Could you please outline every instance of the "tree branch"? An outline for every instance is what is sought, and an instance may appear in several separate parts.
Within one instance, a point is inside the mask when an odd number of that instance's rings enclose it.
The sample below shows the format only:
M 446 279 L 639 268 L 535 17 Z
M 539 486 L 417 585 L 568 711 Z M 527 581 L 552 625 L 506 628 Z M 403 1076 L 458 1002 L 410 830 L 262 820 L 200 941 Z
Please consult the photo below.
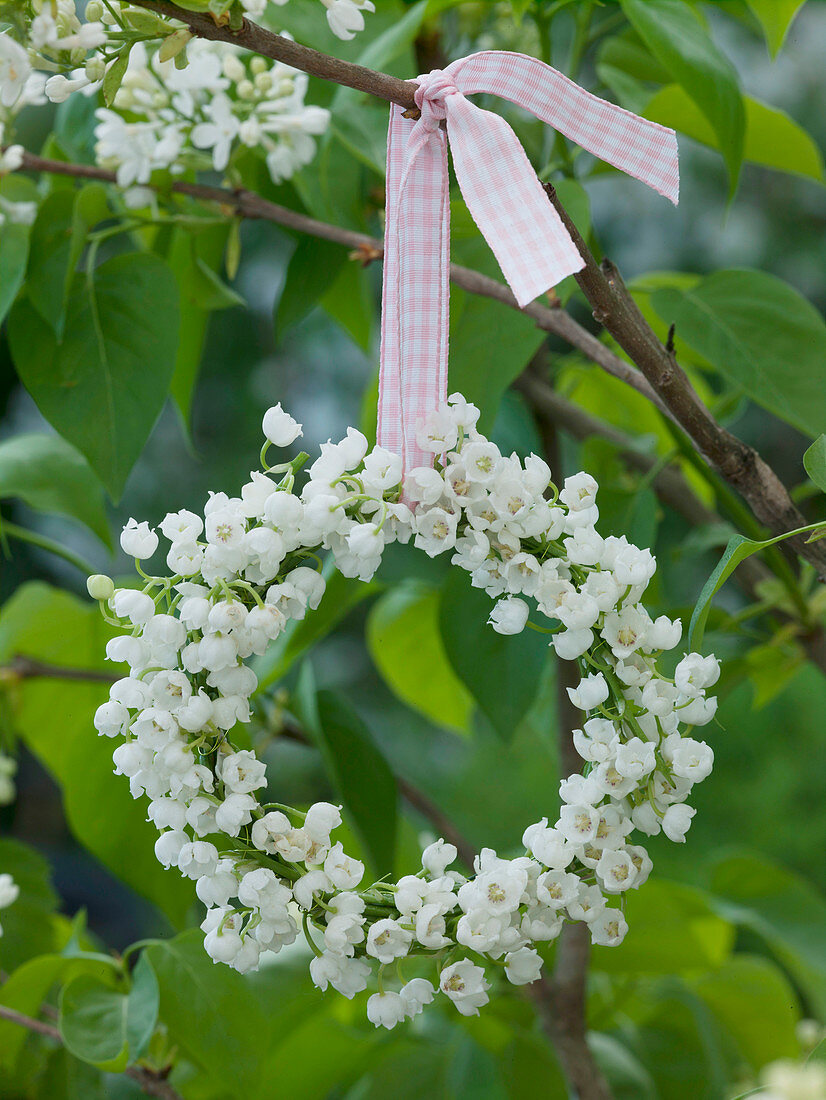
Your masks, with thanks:
M 596 436 L 614 443 L 619 449 L 619 456 L 626 466 L 643 474 L 650 474 L 658 464 L 657 459 L 636 449 L 632 438 L 613 426 L 591 415 L 563 397 L 529 368 L 514 382 L 514 387 L 522 393 L 539 421 L 549 421 L 578 440 Z M 721 522 L 721 518 L 704 504 L 678 468 L 668 465 L 658 470 L 650 484 L 661 501 L 696 528 Z M 760 601 L 759 585 L 775 576 L 756 555 L 740 562 L 733 576 L 751 600 Z M 826 632 L 820 625 L 803 631 L 798 637 L 812 663 L 826 675 Z M 772 608 L 771 613 L 801 628 L 800 620 L 778 608 Z
M 699 452 L 748 503 L 755 517 L 775 535 L 806 525 L 807 521 L 793 503 L 786 488 L 756 450 L 718 424 L 693 388 L 687 375 L 676 359 L 674 353 L 661 343 L 624 284 L 616 267 L 608 260 L 598 264 L 550 185 L 544 187 L 585 262 L 585 267 L 574 276 L 592 307 L 595 319 L 604 326 L 640 369 L 652 387 Z M 826 549 L 822 543 L 806 543 L 803 536 L 788 540 L 800 556 L 814 565 L 822 579 L 826 579 Z
M 594 336 L 563 309 L 532 302 L 521 310 L 508 286 L 477 271 L 451 263 L 450 276 L 453 284 L 470 293 L 495 300 L 530 317 L 540 329 L 560 337 L 614 377 L 633 387 L 667 416 L 668 411 L 642 374 Z M 247 218 L 265 220 L 290 230 L 330 241 L 358 252 L 365 262 L 383 259 L 383 242 L 367 235 L 322 222 L 272 202 L 253 192 L 242 189 L 233 190 L 175 180 L 171 185 L 171 191 L 205 202 L 214 202 Z M 25 152 L 22 166 L 24 170 L 116 183 L 115 173 L 98 167 L 49 159 Z
M 146 1095 L 158 1098 L 158 1100 L 182 1100 L 180 1094 L 171 1086 L 162 1073 L 138 1066 L 128 1066 L 122 1073 L 135 1081 Z M 43 1037 L 51 1039 L 62 1046 L 63 1040 L 57 1028 L 44 1022 L 25 1015 L 13 1009 L 0 1005 L 0 1018 L 26 1029 Z
M 244 19 L 239 30 L 232 30 L 228 24 L 218 24 L 211 15 L 186 10 L 166 0 L 130 0 L 130 3 L 178 20 L 187 26 L 194 35 L 211 40 L 228 42 L 283 63 L 315 77 L 363 92 L 413 111 L 417 110 L 414 95 L 417 86 L 415 82 L 402 80 L 325 54 L 300 44 Z

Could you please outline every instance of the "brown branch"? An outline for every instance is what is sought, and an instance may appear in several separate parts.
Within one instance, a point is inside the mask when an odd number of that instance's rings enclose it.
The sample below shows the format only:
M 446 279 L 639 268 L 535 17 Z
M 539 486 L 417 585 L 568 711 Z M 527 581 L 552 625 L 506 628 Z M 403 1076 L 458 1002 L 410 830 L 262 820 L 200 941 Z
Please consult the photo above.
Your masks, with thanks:
M 674 354 L 664 346 L 644 317 L 611 261 L 598 264 L 550 185 L 545 185 L 545 190 L 584 259 L 585 267 L 574 276 L 592 307 L 595 319 L 609 332 L 635 363 L 701 455 L 747 502 L 756 518 L 774 534 L 782 534 L 806 525 L 807 521 L 793 503 L 786 488 L 756 450 L 718 424 L 701 400 Z M 826 550 L 822 543 L 809 543 L 801 536 L 788 541 L 799 555 L 814 565 L 821 577 L 826 579 Z
M 139 1066 L 127 1066 L 122 1073 L 135 1081 L 146 1095 L 158 1098 L 158 1100 L 182 1100 L 180 1094 L 169 1084 L 162 1072 L 155 1071 Z M 63 1045 L 63 1040 L 57 1028 L 44 1022 L 25 1015 L 13 1009 L 0 1005 L 0 1018 Z
M 608 440 L 618 447 L 618 455 L 627 467 L 645 475 L 650 473 L 658 463 L 657 459 L 637 449 L 632 438 L 613 426 L 591 415 L 556 392 L 532 370 L 528 369 L 513 385 L 523 394 L 539 422 L 549 421 L 579 440 L 595 436 Z M 659 470 L 652 479 L 651 486 L 660 500 L 693 526 L 700 527 L 721 522 L 721 517 L 705 505 L 678 468 L 668 465 Z M 741 561 L 732 577 L 752 600 L 761 600 L 759 586 L 775 576 L 756 555 Z M 809 629 L 803 629 L 798 638 L 811 662 L 826 675 L 826 631 L 819 625 Z M 771 613 L 784 621 L 792 622 L 801 630 L 800 619 L 778 608 L 770 608 Z
M 75 668 L 51 664 L 23 655 L 16 655 L 4 666 L 0 666 L 0 682 L 11 680 L 16 681 L 34 678 L 52 678 L 79 681 L 105 683 L 114 683 L 119 678 L 111 673 L 99 670 Z
M 417 86 L 415 82 L 402 80 L 325 54 L 274 33 L 245 19 L 239 30 L 232 30 L 228 24 L 218 23 L 209 15 L 186 10 L 166 0 L 129 0 L 133 4 L 183 22 L 195 36 L 207 39 L 232 43 L 300 70 L 315 77 L 354 89 L 397 104 L 409 110 L 416 110 L 414 95 Z
M 634 388 L 666 415 L 670 414 L 641 372 L 619 356 L 581 325 L 563 309 L 532 302 L 521 310 L 508 286 L 475 270 L 451 263 L 450 276 L 454 284 L 467 292 L 497 301 L 530 317 L 540 329 L 563 339 L 611 375 Z M 269 201 L 254 192 L 242 189 L 233 190 L 175 180 L 169 187 L 173 192 L 207 202 L 213 202 L 246 218 L 266 220 L 290 230 L 337 243 L 358 253 L 368 262 L 383 258 L 383 242 L 367 235 L 325 223 Z M 116 173 L 97 167 L 48 159 L 26 152 L 23 157 L 22 169 L 116 184 Z

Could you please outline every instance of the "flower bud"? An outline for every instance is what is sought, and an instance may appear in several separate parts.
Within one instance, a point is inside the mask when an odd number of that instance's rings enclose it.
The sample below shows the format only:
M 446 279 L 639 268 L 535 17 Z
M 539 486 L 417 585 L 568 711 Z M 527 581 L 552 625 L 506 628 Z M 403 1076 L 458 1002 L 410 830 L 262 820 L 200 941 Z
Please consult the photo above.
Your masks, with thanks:
M 91 598 L 97 600 L 108 600 L 114 595 L 115 587 L 111 578 L 106 575 L 98 574 L 93 574 L 87 578 L 87 590 Z

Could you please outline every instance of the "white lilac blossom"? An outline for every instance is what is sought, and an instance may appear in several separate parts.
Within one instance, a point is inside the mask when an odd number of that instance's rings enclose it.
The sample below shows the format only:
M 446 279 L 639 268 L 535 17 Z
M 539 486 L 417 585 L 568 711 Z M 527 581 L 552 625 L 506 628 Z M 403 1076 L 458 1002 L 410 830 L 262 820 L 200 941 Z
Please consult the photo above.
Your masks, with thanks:
M 329 111 L 304 102 L 309 77 L 287 65 L 243 52 L 231 44 L 195 39 L 182 24 L 155 16 L 118 0 L 105 4 L 92 0 L 84 5 L 71 0 L 31 0 L 18 27 L 20 41 L 8 30 L 0 32 L 0 125 L 7 124 L 27 105 L 64 102 L 72 95 L 98 96 L 113 65 L 123 65 L 125 42 L 129 61 L 112 101 L 97 111 L 95 155 L 98 165 L 114 171 L 119 185 L 127 190 L 127 205 L 134 208 L 153 201 L 144 188 L 156 170 L 178 175 L 193 170 L 231 171 L 234 158 L 249 150 L 263 160 L 274 183 L 288 179 L 313 159 L 317 137 L 328 129 Z M 375 10 L 369 0 L 324 0 L 329 24 L 338 37 L 349 39 L 364 26 L 364 13 Z M 11 145 L 0 157 L 0 174 L 18 169 L 22 162 L 22 146 Z M 248 0 L 242 5 L 252 17 L 264 14 L 268 0 Z
M 596 482 L 578 473 L 557 490 L 542 459 L 507 456 L 475 430 L 478 410 L 455 394 L 422 425 L 418 439 L 434 453 L 434 466 L 411 470 L 402 485 L 400 460 L 351 428 L 341 442 L 324 444 L 300 488 L 296 481 L 307 455 L 270 467 L 264 462 L 269 446 L 293 444 L 301 428 L 279 405 L 265 413 L 262 465 L 236 497 L 213 492 L 200 516 L 186 510 L 168 514 L 159 527 L 172 577 L 145 577 L 143 589 L 117 589 L 95 576 L 89 590 L 125 634 L 110 641 L 106 656 L 131 666 L 94 717 L 98 733 L 119 740 L 113 759 L 135 798 L 148 797 L 148 817 L 158 827 L 157 858 L 191 879 L 208 911 L 202 925 L 208 954 L 242 972 L 256 968 L 264 951 L 278 951 L 303 932 L 313 949 L 312 981 L 350 998 L 367 988 L 375 974 L 409 956 L 433 960 L 432 982 L 418 977 L 392 990 L 385 972 L 366 1009 L 375 1026 L 389 1028 L 419 1013 L 439 992 L 466 1016 L 486 1005 L 495 976 L 517 985 L 537 980 L 543 960 L 537 947 L 556 938 L 567 920 L 587 923 L 593 943 L 616 947 L 628 931 L 620 896 L 645 884 L 652 866 L 645 849 L 631 840 L 634 830 L 683 842 L 695 811 L 686 801 L 694 784 L 709 775 L 713 751 L 680 725 L 710 722 L 716 702 L 706 694 L 720 673 L 714 657 L 683 656 L 671 680 L 657 671 L 656 656 L 679 641 L 680 623 L 651 618 L 640 601 L 656 566 L 650 552 L 597 533 Z M 392 882 L 363 883 L 364 866 L 335 839 L 341 809 L 319 802 L 304 812 L 268 800 L 265 767 L 252 750 L 235 745 L 231 728 L 248 720 L 257 680 L 246 660 L 265 653 L 271 641 L 318 606 L 325 589 L 319 555 L 328 552 L 343 575 L 371 579 L 387 544 L 412 540 L 430 555 L 446 554 L 496 601 L 489 621 L 503 634 L 539 625 L 559 655 L 576 661 L 582 677 L 569 696 L 584 718 L 573 739 L 586 769 L 560 782 L 561 811 L 554 825 L 545 818 L 523 830 L 524 852 L 509 860 L 483 848 L 468 878 L 451 868 L 457 848 L 440 839 L 423 850 L 421 871 Z M 120 542 L 139 562 L 155 553 L 160 537 L 148 524 L 129 519 Z
M 129 65 L 111 108 L 98 109 L 95 154 L 99 164 L 115 171 L 119 185 L 126 187 L 148 183 L 154 170 L 166 170 L 177 175 L 189 168 L 225 172 L 234 154 L 250 148 L 263 158 L 275 183 L 288 178 L 311 160 L 315 152 L 315 138 L 326 130 L 330 114 L 323 108 L 304 104 L 308 76 L 283 64 L 249 56 L 229 44 L 195 40 L 187 48 L 187 67 L 181 67 L 140 43 L 130 52 Z
M 20 892 L 20 887 L 15 883 L 11 874 L 7 873 L 0 873 L 0 910 L 11 906 L 17 899 Z M 3 935 L 2 925 L 0 925 L 0 936 Z

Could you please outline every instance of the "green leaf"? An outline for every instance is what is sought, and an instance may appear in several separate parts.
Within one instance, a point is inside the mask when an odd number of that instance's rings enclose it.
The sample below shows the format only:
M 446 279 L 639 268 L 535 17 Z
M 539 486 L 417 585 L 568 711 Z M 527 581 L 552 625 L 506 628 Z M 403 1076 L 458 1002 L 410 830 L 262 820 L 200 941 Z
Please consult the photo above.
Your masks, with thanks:
M 461 732 L 467 730 L 473 706 L 472 697 L 450 667 L 439 628 L 439 593 L 417 584 L 398 586 L 380 598 L 372 608 L 367 623 L 367 642 L 373 660 L 388 686 L 404 703 L 423 714 L 436 724 Z
M 811 136 L 785 112 L 751 97 L 745 97 L 746 122 L 744 158 L 748 162 L 824 182 L 824 166 L 822 154 Z M 659 91 L 642 110 L 646 118 L 671 127 L 712 148 L 720 149 L 718 136 L 696 104 L 678 84 L 671 84 Z
M 285 675 L 297 660 L 334 629 L 354 607 L 380 590 L 378 584 L 344 577 L 332 567 L 325 566 L 324 574 L 326 582 L 325 592 L 317 609 L 300 620 L 290 620 L 281 635 L 270 644 L 265 655 L 254 662 L 253 667 L 258 679 L 257 693 L 264 691 L 273 683 Z
M 724 917 L 761 935 L 811 1000 L 813 1011 L 820 1017 L 826 1010 L 826 950 L 822 930 L 826 925 L 826 900 L 794 872 L 761 856 L 746 854 L 724 857 L 712 867 L 710 878 L 710 889 L 716 897 L 716 906 Z
M 499 634 L 486 622 L 494 603 L 487 594 L 471 585 L 469 578 L 464 572 L 454 569 L 450 573 L 441 593 L 439 622 L 442 638 L 450 664 L 459 678 L 469 690 L 480 708 L 503 739 L 511 740 L 535 700 L 549 656 L 547 637 L 530 630 L 509 638 Z
M 162 869 L 153 854 L 156 831 L 146 820 L 145 805 L 131 800 L 124 778 L 113 775 L 112 741 L 98 737 L 92 723 L 95 710 L 107 697 L 107 684 L 36 677 L 24 680 L 15 687 L 11 719 L 21 738 L 62 789 L 64 808 L 72 834 L 119 878 L 160 908 L 174 925 L 181 926 L 193 901 L 192 885 Z M 103 622 L 97 606 L 37 581 L 21 586 L 0 611 L 0 664 L 18 654 L 54 665 L 111 674 L 113 667 L 104 660 L 105 645 L 112 633 Z
M 131 987 L 127 994 L 116 990 L 91 976 L 79 975 L 62 989 L 60 1001 L 59 1029 L 66 1048 L 81 1060 L 112 1072 L 121 1072 L 129 1062 L 134 1062 L 146 1049 L 158 1019 L 159 999 L 158 983 L 148 956 L 144 952 L 132 973 Z
M 719 967 L 728 958 L 734 943 L 734 927 L 714 910 L 714 899 L 699 889 L 678 883 L 651 879 L 640 891 L 631 891 L 625 897 L 629 930 L 620 950 L 596 946 L 593 950 L 594 969 L 617 974 L 678 974 Z
M 116 58 L 108 68 L 102 83 L 102 89 L 104 101 L 107 107 L 111 107 L 125 75 L 128 67 L 131 43 L 121 49 Z
M 826 425 L 826 325 L 817 310 L 791 286 L 776 277 L 760 271 L 743 269 L 714 272 L 692 288 L 656 290 L 651 297 L 653 307 L 666 324 L 675 323 L 677 335 L 730 381 L 740 386 L 752 400 L 812 437 L 820 435 Z
M 797 994 L 780 969 L 767 959 L 737 953 L 718 969 L 703 975 L 693 983 L 694 990 L 707 1004 L 720 1024 L 735 1040 L 739 1053 L 755 1071 L 768 1062 L 783 1058 L 796 1058 L 800 1049 L 795 1030 L 799 1014 L 796 1010 Z
M 173 233 L 167 261 L 177 280 L 181 303 L 178 345 L 170 392 L 185 422 L 189 421 L 193 396 L 202 359 L 204 345 L 211 312 L 243 304 L 243 299 L 229 286 L 223 282 L 218 274 L 230 232 L 230 222 L 202 229 L 195 233 L 189 229 L 177 228 Z
M 393 872 L 395 860 L 398 794 L 395 779 L 387 763 L 360 717 L 342 697 L 323 691 L 317 697 L 318 724 L 315 731 L 328 774 L 340 796 L 367 851 L 377 878 Z
M 375 311 L 373 296 L 367 277 L 367 272 L 357 264 L 351 262 L 344 265 L 339 269 L 337 276 L 331 287 L 321 298 L 321 303 L 326 311 L 349 334 L 356 344 L 367 352 L 370 347 Z
M 777 55 L 783 44 L 790 28 L 792 21 L 806 0 L 745 0 L 762 25 L 770 52 L 773 57 Z
M 303 320 L 333 286 L 347 258 L 346 250 L 339 244 L 312 237 L 306 236 L 299 240 L 287 267 L 284 286 L 276 307 L 275 316 L 276 336 L 280 341 L 289 328 Z
M 22 381 L 45 417 L 65 438 L 83 452 L 113 497 L 118 498 L 165 401 L 174 364 L 179 322 L 177 287 L 169 267 L 155 255 L 131 253 L 113 257 L 96 270 L 92 286 L 78 276 L 70 299 L 64 336 L 60 344 L 26 299 L 16 304 L 9 318 L 9 337 L 13 358 Z
M 205 1071 L 213 1087 L 210 1094 L 246 1100 L 261 1095 L 262 1081 L 280 1081 L 284 1069 L 279 1046 L 299 1027 L 326 1007 L 318 991 L 313 989 L 307 975 L 307 959 L 300 956 L 292 965 L 279 958 L 257 972 L 242 976 L 225 966 L 215 966 L 203 948 L 203 934 L 195 928 L 171 940 L 160 942 L 146 949 L 160 986 L 160 1016 L 168 1032 L 170 1042 L 179 1047 L 188 1061 Z
M 76 192 L 70 189 L 53 191 L 42 203 L 31 231 L 26 286 L 29 301 L 43 320 L 60 336 L 62 329 L 67 278 L 72 241 Z
M 97 535 L 105 545 L 111 549 L 111 537 L 103 503 L 103 492 L 100 483 L 82 456 L 59 436 L 42 433 L 28 433 L 0 442 L 0 498 L 14 497 L 22 500 L 31 507 L 44 513 L 54 513 L 77 519 Z
M 696 651 L 701 647 L 705 626 L 713 598 L 740 563 L 753 554 L 808 529 L 804 528 L 763 541 L 751 540 L 739 534 L 732 535 L 720 560 L 700 592 L 689 626 L 687 641 L 689 650 Z M 811 529 L 815 529 L 822 525 L 814 524 Z
M 729 60 L 719 51 L 692 7 L 681 0 L 620 0 L 622 8 L 632 25 L 656 58 L 694 100 L 717 134 L 720 148 L 729 171 L 731 191 L 735 191 L 742 159 L 745 128 L 745 113 L 736 70 Z
M 491 428 L 504 392 L 521 373 L 546 337 L 527 316 L 500 303 L 468 294 L 455 288 L 451 292 L 450 308 L 451 320 L 449 356 L 449 386 L 451 391 L 461 392 L 481 409 L 479 428 L 484 432 Z
M 114 958 L 108 963 L 99 958 L 74 957 L 58 954 L 43 954 L 29 960 L 17 968 L 0 987 L 0 1004 L 29 1016 L 37 1017 L 51 990 L 59 982 L 67 982 L 75 976 L 82 974 L 90 975 L 102 981 L 110 978 L 116 965 Z M 21 1059 L 28 1033 L 17 1025 L 0 1020 L 0 1068 L 12 1072 Z
M 24 225 L 8 222 L 0 226 L 0 324 L 4 320 L 23 283 L 27 266 L 29 251 L 30 228 Z
M 810 479 L 826 494 L 826 435 L 821 434 L 807 450 L 803 457 L 803 465 Z

